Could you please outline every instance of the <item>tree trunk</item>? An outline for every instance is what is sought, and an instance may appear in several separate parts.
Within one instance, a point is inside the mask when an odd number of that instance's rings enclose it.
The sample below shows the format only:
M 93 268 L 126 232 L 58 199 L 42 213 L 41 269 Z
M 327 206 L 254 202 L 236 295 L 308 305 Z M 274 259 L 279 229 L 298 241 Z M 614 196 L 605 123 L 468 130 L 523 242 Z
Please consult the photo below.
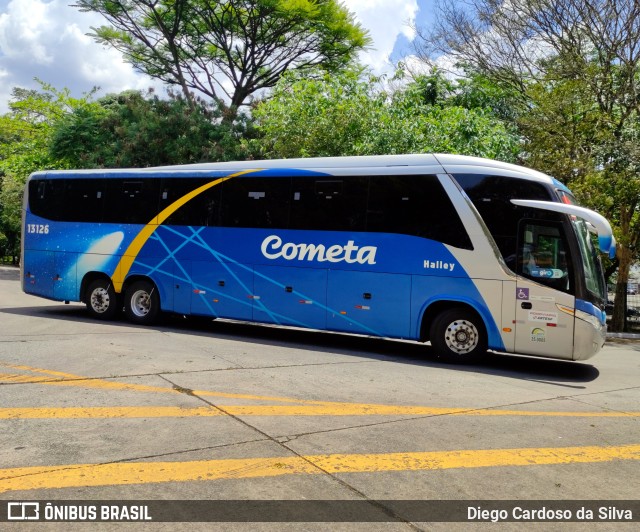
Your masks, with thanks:
M 629 274 L 632 263 L 632 254 L 630 249 L 626 246 L 620 246 L 617 255 L 619 262 L 618 276 L 615 293 L 615 298 L 613 316 L 610 325 L 610 330 L 614 332 L 625 332 L 627 328 L 626 314 L 627 306 L 627 290 Z

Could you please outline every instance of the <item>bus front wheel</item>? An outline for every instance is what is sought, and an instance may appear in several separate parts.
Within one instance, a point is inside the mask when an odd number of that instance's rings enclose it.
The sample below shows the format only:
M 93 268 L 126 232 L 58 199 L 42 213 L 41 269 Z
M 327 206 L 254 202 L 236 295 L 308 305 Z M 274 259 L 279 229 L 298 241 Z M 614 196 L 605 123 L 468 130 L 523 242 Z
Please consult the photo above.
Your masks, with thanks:
M 152 283 L 147 281 L 141 280 L 132 283 L 125 291 L 125 313 L 129 321 L 139 324 L 144 325 L 152 324 L 158 317 L 160 310 L 160 298 L 156 286 Z
M 92 317 L 103 320 L 109 320 L 114 318 L 118 308 L 117 299 L 117 295 L 110 280 L 106 279 L 97 279 L 90 283 L 87 289 L 84 300 L 87 306 L 88 312 Z
M 462 308 L 451 308 L 438 315 L 432 323 L 430 335 L 431 344 L 438 356 L 447 362 L 460 364 L 476 362 L 486 355 L 487 346 L 485 330 L 481 319 L 472 311 Z

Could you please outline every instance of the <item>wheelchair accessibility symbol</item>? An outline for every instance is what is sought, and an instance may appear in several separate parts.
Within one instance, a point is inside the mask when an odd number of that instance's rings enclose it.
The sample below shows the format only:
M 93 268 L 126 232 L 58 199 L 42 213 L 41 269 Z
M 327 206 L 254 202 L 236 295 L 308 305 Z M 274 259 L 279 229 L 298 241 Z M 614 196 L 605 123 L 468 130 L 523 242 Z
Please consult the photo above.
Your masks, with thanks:
M 520 300 L 529 300 L 529 288 L 518 288 L 517 291 L 517 299 Z

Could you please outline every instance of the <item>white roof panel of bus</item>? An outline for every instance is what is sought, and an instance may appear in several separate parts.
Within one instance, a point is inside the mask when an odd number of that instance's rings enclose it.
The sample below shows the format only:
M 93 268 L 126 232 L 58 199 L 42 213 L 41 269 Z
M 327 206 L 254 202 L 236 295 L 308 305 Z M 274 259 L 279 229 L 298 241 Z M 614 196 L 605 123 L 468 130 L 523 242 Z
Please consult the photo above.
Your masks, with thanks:
M 506 176 L 548 183 L 554 183 L 550 176 L 521 166 L 483 158 L 446 154 L 406 154 L 396 155 L 303 158 L 246 161 L 220 162 L 124 169 L 93 169 L 35 172 L 34 177 L 45 175 L 85 175 L 95 177 L 105 177 L 123 175 L 130 177 L 137 173 L 149 174 L 158 173 L 175 173 L 179 175 L 183 171 L 214 172 L 230 172 L 255 169 L 297 169 L 331 173 L 336 175 L 365 174 L 369 170 L 376 174 L 389 167 L 397 167 L 399 173 L 406 174 L 416 172 L 440 173 L 444 170 L 449 173 L 487 173 L 493 169 Z
M 500 171 L 500 175 L 533 180 L 548 183 L 553 183 L 553 178 L 541 172 L 521 166 L 500 161 L 467 156 L 444 154 L 437 154 L 436 157 L 448 173 L 487 173 L 489 169 L 495 169 Z
M 352 168 L 401 166 L 428 166 L 439 165 L 436 156 L 429 154 L 411 154 L 407 155 L 356 156 L 338 157 L 300 158 L 264 160 L 207 163 L 200 163 L 176 166 L 156 167 L 152 170 L 165 169 L 214 170 L 237 169 L 251 169 L 258 168 L 263 169 L 286 168 L 309 169 Z

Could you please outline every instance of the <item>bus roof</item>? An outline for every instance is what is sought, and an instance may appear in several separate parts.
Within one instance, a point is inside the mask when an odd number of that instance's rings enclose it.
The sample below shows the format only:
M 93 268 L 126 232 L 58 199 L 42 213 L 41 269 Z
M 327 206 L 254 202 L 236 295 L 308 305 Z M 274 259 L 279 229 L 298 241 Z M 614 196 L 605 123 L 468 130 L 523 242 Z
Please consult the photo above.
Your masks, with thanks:
M 33 176 L 42 177 L 84 176 L 89 177 L 131 177 L 135 175 L 156 174 L 163 176 L 180 176 L 187 172 L 196 172 L 201 175 L 207 172 L 236 172 L 244 170 L 261 169 L 261 170 L 292 169 L 322 171 L 358 169 L 363 170 L 376 168 L 401 167 L 407 170 L 413 167 L 425 169 L 429 167 L 437 173 L 441 169 L 449 173 L 486 173 L 493 169 L 500 170 L 502 175 L 552 184 L 564 189 L 564 185 L 546 174 L 521 166 L 494 160 L 468 156 L 447 154 L 404 154 L 397 155 L 353 156 L 283 159 L 224 162 L 202 163 L 141 168 L 116 169 L 70 170 L 36 172 Z

